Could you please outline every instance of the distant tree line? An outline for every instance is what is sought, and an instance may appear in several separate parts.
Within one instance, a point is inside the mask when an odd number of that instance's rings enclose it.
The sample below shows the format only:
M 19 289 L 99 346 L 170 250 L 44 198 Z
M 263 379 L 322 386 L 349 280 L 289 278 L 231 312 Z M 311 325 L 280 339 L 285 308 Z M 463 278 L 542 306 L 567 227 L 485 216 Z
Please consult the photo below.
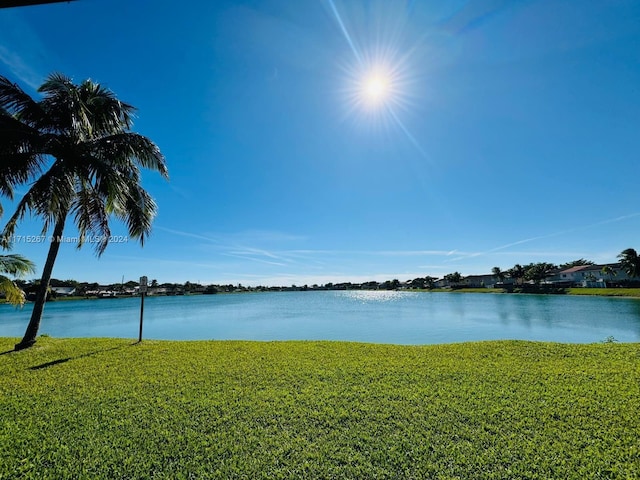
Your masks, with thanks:
M 533 263 L 526 265 L 515 264 L 512 268 L 503 271 L 500 267 L 493 267 L 492 274 L 499 282 L 503 282 L 506 278 L 510 278 L 514 280 L 516 284 L 521 284 L 526 281 L 538 284 L 553 273 L 580 266 L 589 266 L 596 263 L 583 258 L 581 258 L 573 261 L 557 265 L 545 262 Z M 622 251 L 618 256 L 620 268 L 632 279 L 636 278 L 640 276 L 640 258 L 634 248 L 629 248 Z M 601 270 L 603 274 L 611 276 L 615 275 L 615 270 L 609 265 L 604 265 Z M 591 275 L 592 279 L 595 280 L 595 276 Z
M 157 279 L 151 279 L 149 286 L 149 293 L 163 295 L 183 295 L 251 292 L 307 291 L 326 290 L 396 290 L 400 289 L 429 290 L 437 288 L 437 277 L 425 276 L 402 282 L 397 278 L 380 282 L 376 281 L 368 281 L 360 283 L 348 282 L 306 285 L 276 286 L 247 286 L 240 284 L 203 284 L 188 281 L 183 283 L 159 283 Z M 510 278 L 516 286 L 539 285 L 553 273 L 574 267 L 594 265 L 592 261 L 582 258 L 557 265 L 546 262 L 531 263 L 526 265 L 517 264 L 503 271 L 500 267 L 493 267 L 491 274 L 498 284 Z M 90 296 L 101 290 L 107 290 L 123 296 L 135 294 L 139 283 L 133 280 L 103 285 L 96 282 L 82 282 L 72 279 L 63 280 L 52 278 L 49 283 L 49 299 L 56 298 L 55 287 L 74 287 L 74 296 Z M 620 268 L 632 279 L 640 276 L 640 258 L 635 249 L 627 248 L 618 256 Z M 31 300 L 40 285 L 40 280 L 24 280 L 18 279 L 13 282 Z M 453 272 L 443 276 L 446 285 L 453 288 L 462 288 L 465 277 L 459 272 Z M 612 278 L 617 273 L 609 264 L 602 267 L 602 273 Z

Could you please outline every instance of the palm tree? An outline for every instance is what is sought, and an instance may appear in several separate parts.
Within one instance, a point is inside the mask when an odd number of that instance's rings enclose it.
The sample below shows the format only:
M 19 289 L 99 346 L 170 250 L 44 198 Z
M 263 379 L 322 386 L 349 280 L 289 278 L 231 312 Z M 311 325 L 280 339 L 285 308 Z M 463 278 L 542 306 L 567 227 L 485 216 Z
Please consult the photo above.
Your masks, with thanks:
M 583 258 L 581 258 L 576 260 L 562 264 L 561 264 L 557 267 L 562 270 L 568 269 L 577 266 L 587 266 L 594 265 L 594 262 Z
M 609 281 L 611 281 L 612 277 L 612 276 L 616 276 L 617 274 L 615 270 L 612 266 L 608 265 L 602 266 L 601 273 L 604 275 L 608 276 Z M 607 284 L 605 281 L 605 286 L 607 286 Z
M 0 76 L 0 138 L 7 141 L 0 142 L 0 179 L 0 187 L 12 194 L 11 185 L 34 179 L 3 231 L 2 239 L 5 246 L 27 212 L 43 219 L 43 235 L 53 228 L 50 245 L 32 315 L 24 337 L 16 346 L 17 350 L 31 346 L 35 341 L 45 303 L 47 290 L 67 219 L 71 216 L 79 234 L 78 248 L 82 247 L 90 234 L 97 256 L 101 255 L 108 245 L 110 233 L 109 220 L 112 215 L 125 223 L 131 237 L 143 244 L 150 232 L 157 206 L 140 184 L 140 167 L 151 169 L 168 178 L 165 160 L 157 146 L 147 138 L 131 131 L 134 108 L 118 100 L 112 92 L 88 79 L 77 85 L 64 75 L 52 73 L 38 91 L 44 96 L 36 102 L 18 86 Z
M 444 276 L 444 280 L 447 281 L 450 286 L 456 286 L 461 282 L 463 278 L 461 274 L 458 271 L 451 273 Z
M 15 277 L 24 275 L 30 273 L 34 273 L 34 265 L 31 261 L 20 255 L 12 254 L 14 255 L 0 255 L 0 293 L 4 294 L 8 302 L 15 305 L 23 305 L 25 300 L 25 295 L 22 289 L 17 286 L 13 280 L 3 274 L 11 275 Z
M 506 275 L 498 266 L 492 268 L 492 271 L 493 277 L 497 279 L 500 283 L 504 281 Z
M 519 264 L 517 264 L 506 272 L 508 274 L 510 278 L 513 278 L 516 284 L 522 284 L 522 281 L 525 275 L 525 271 L 524 267 Z
M 437 278 L 430 276 L 426 276 L 424 279 L 424 288 L 431 290 L 435 287 L 435 283 L 437 279 Z
M 631 278 L 635 278 L 640 276 L 640 258 L 637 253 L 635 249 L 629 248 L 624 250 L 619 254 L 617 258 L 619 258 L 621 267 L 627 274 Z
M 525 272 L 524 277 L 528 280 L 532 280 L 538 286 L 556 267 L 552 264 L 544 262 L 540 262 L 538 263 L 531 263 L 525 267 Z

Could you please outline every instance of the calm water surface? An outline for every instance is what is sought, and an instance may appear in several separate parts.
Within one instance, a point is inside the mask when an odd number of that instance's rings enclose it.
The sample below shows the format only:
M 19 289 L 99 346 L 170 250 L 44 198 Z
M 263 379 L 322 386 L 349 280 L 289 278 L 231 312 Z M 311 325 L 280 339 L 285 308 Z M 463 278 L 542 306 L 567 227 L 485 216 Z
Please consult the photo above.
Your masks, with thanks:
M 383 291 L 327 291 L 323 292 L 299 292 L 224 294 L 204 296 L 150 297 L 145 300 L 144 338 L 156 339 L 333 340 L 404 344 L 426 344 L 501 339 L 516 339 L 582 343 L 599 342 L 610 336 L 622 342 L 640 342 L 640 300 L 599 297 L 524 295 L 389 292 Z M 140 298 L 126 299 L 52 302 L 47 304 L 40 331 L 56 337 L 111 337 L 138 338 Z M 33 305 L 26 305 L 22 310 L 6 305 L 0 305 L 0 337 L 22 337 Z

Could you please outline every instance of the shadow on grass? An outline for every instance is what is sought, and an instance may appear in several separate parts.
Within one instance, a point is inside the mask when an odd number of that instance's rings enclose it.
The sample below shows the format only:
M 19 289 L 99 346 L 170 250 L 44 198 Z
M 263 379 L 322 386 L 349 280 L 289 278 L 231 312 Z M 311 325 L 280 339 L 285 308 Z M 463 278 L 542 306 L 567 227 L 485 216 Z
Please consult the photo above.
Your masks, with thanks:
M 15 351 L 16 350 L 11 349 L 13 350 L 4 351 L 6 352 L 1 352 L 0 355 L 3 355 L 11 353 Z
M 55 360 L 44 363 L 36 366 L 28 367 L 28 370 L 38 370 L 47 368 L 56 365 L 60 364 L 65 363 L 71 360 L 75 360 L 87 357 L 94 356 L 98 354 L 121 349 L 131 346 L 137 345 L 138 341 L 132 344 L 119 346 L 101 350 L 98 350 L 80 355 L 73 357 L 69 357 Z
M 60 359 L 44 363 L 36 366 L 30 367 L 29 366 L 29 370 L 37 370 L 42 369 L 58 364 L 64 363 L 72 359 L 71 357 L 67 357 L 69 358 Z

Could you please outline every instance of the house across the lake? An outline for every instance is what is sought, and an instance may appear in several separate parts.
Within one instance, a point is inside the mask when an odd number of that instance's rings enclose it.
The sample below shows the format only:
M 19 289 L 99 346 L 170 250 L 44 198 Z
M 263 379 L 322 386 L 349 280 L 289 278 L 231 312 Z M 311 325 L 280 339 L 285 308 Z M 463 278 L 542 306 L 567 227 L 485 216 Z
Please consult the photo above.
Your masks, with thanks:
M 465 287 L 470 288 L 493 288 L 498 281 L 498 280 L 494 275 L 490 274 L 485 274 L 483 275 L 470 275 L 463 278 L 459 284 Z
M 568 286 L 598 288 L 604 288 L 611 285 L 615 285 L 622 281 L 631 280 L 627 274 L 621 267 L 619 263 L 612 264 L 575 266 L 565 270 L 560 271 L 547 279 L 547 282 L 558 285 L 565 284 Z
M 575 287 L 604 288 L 619 285 L 632 280 L 622 268 L 618 262 L 609 264 L 576 266 L 562 270 L 556 269 L 550 271 L 548 276 L 540 283 L 557 287 Z M 516 279 L 507 277 L 500 281 L 493 274 L 468 275 L 454 285 L 444 278 L 439 279 L 434 283 L 437 288 L 457 287 L 476 288 L 499 288 L 503 286 L 511 286 L 516 283 Z M 525 281 L 523 283 L 534 283 Z
M 76 292 L 76 287 L 67 287 L 61 286 L 63 287 L 50 287 L 51 290 L 56 296 L 61 297 L 73 296 Z

